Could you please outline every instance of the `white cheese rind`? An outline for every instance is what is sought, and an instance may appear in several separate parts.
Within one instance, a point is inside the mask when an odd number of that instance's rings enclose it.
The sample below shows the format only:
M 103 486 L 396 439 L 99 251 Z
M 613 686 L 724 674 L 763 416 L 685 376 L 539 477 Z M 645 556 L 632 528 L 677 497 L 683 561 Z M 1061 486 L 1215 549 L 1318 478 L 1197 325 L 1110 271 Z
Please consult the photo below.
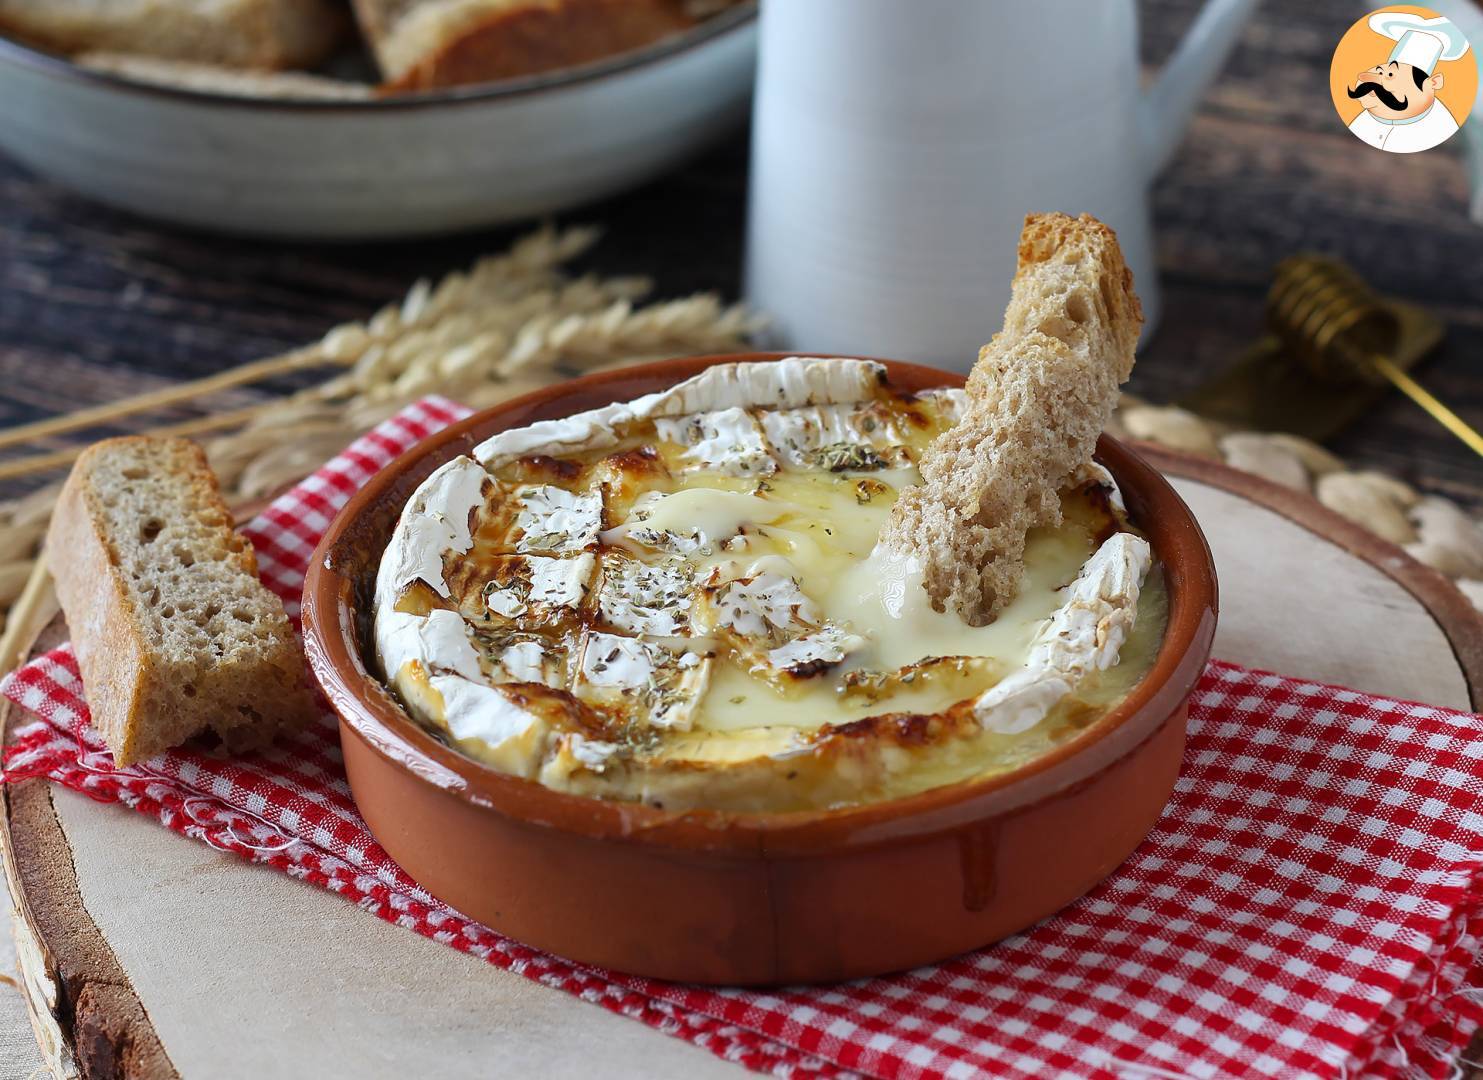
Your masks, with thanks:
M 610 759 L 619 753 L 620 747 L 615 743 L 586 738 L 579 733 L 572 733 L 567 740 L 567 748 L 580 765 L 594 771 L 600 771 L 606 766 Z
M 777 463 L 769 451 L 760 426 L 750 413 L 738 406 L 725 409 L 674 418 L 660 418 L 655 421 L 655 432 L 661 440 L 687 447 L 681 457 L 689 463 L 689 468 L 716 471 L 733 476 L 766 475 L 776 471 Z
M 478 740 L 487 746 L 491 755 L 501 762 L 501 766 L 518 775 L 531 775 L 540 760 L 531 739 L 544 725 L 539 718 L 514 702 L 499 688 L 453 675 L 433 675 L 430 685 L 441 695 L 444 705 L 443 720 L 450 734 L 457 740 Z
M 708 685 L 712 661 L 693 652 L 678 653 L 658 643 L 599 632 L 590 632 L 584 635 L 579 664 L 579 678 L 575 691 L 578 696 L 599 701 L 617 694 L 647 710 L 647 722 L 653 727 L 686 730 L 690 728 Z
M 716 365 L 668 390 L 565 418 L 538 422 L 527 427 L 498 433 L 475 448 L 474 457 L 491 470 L 534 451 L 555 455 L 616 445 L 620 429 L 636 421 L 726 409 L 735 406 L 771 406 L 781 408 L 869 400 L 884 374 L 884 366 L 868 360 L 793 357 L 775 362 Z
M 536 641 L 521 641 L 512 644 L 503 649 L 495 660 L 505 676 L 505 681 L 511 682 L 538 683 L 562 689 L 563 682 L 558 672 L 548 670 L 546 653 Z
M 796 468 L 831 467 L 818 459 L 825 448 L 864 447 L 874 451 L 888 464 L 894 464 L 892 451 L 900 447 L 907 441 L 908 435 L 898 424 L 883 417 L 880 410 L 856 402 L 761 412 L 760 421 L 763 432 L 774 453 L 787 464 Z
M 648 551 L 683 557 L 700 553 L 706 550 L 711 542 L 698 528 L 685 533 L 672 530 L 655 528 L 639 523 L 626 523 L 602 534 L 603 543 L 626 548 L 637 553 Z
M 1092 461 L 1083 465 L 1072 478 L 1079 483 L 1094 483 L 1106 490 L 1109 503 L 1125 517 L 1127 510 L 1122 494 L 1111 472 L 1098 462 Z
M 801 666 L 817 663 L 833 665 L 842 662 L 850 649 L 859 646 L 861 638 L 846 633 L 838 626 L 829 624 L 803 634 L 780 646 L 769 651 L 766 655 L 768 665 L 778 670 L 791 671 Z
M 604 573 L 598 594 L 599 611 L 609 625 L 631 634 L 665 638 L 690 635 L 692 629 L 692 616 L 696 598 L 696 587 L 693 572 L 684 563 L 648 564 L 631 559 L 608 557 L 603 562 Z
M 775 362 L 718 365 L 660 395 L 664 399 L 655 415 L 674 415 L 736 405 L 787 408 L 872 399 L 885 374 L 885 367 L 877 362 L 850 358 L 791 357 Z
M 539 552 L 557 554 L 569 554 L 582 551 L 595 543 L 602 526 L 603 503 L 601 491 L 591 491 L 578 494 L 550 485 L 520 487 L 511 494 L 519 503 L 514 525 L 522 532 L 515 549 L 521 553 Z
M 532 557 L 531 585 L 529 599 L 530 603 L 556 607 L 575 608 L 580 604 L 595 565 L 596 557 L 590 553 L 584 553 L 572 559 L 544 559 Z
M 770 633 L 770 628 L 786 632 L 817 625 L 821 620 L 818 610 L 793 577 L 773 572 L 762 572 L 749 577 L 730 581 L 715 590 L 713 602 L 717 627 L 728 628 L 745 637 L 761 637 Z
M 493 614 L 512 621 L 531 611 L 547 616 L 559 609 L 575 610 L 582 602 L 596 565 L 596 556 L 589 551 L 573 557 L 560 557 L 533 555 L 501 556 L 503 567 L 515 566 L 518 571 L 507 577 L 503 571 L 486 586 L 484 595 L 485 607 Z
M 540 720 L 493 688 L 485 678 L 465 620 L 457 612 L 436 608 L 424 617 L 385 608 L 377 613 L 375 632 L 378 653 L 388 680 L 394 682 L 409 663 L 416 662 L 429 675 L 428 683 L 443 698 L 442 720 L 456 739 L 483 739 L 495 752 L 506 739 L 526 736 Z M 499 659 L 511 681 L 546 682 L 542 668 L 544 657 L 534 643 L 518 643 L 505 650 Z
M 968 403 L 968 395 L 966 389 L 954 387 L 945 387 L 920 391 L 916 396 L 920 399 L 931 403 L 939 413 L 945 425 L 950 426 L 959 422 Z
M 650 722 L 653 726 L 678 730 L 690 730 L 708 687 L 713 661 L 701 657 L 694 652 L 680 654 L 673 668 L 662 673 L 663 686 L 650 702 Z
M 1093 670 L 1104 670 L 1117 662 L 1120 649 L 1135 625 L 1140 587 L 1152 560 L 1148 542 L 1130 533 L 1117 533 L 1105 541 L 1066 590 L 1066 600 L 1036 637 L 1024 665 L 979 696 L 973 707 L 983 728 L 1004 734 L 1018 734 L 1036 725 Z
M 378 612 L 375 629 L 377 649 L 389 678 L 393 677 L 410 661 L 418 661 L 429 671 L 449 671 L 470 679 L 482 679 L 478 655 L 469 637 L 467 625 L 457 612 L 437 608 L 424 617 L 391 610 Z
M 528 603 L 515 582 L 499 587 L 489 588 L 485 594 L 485 605 L 491 613 L 507 619 L 514 619 L 528 611 Z
M 596 632 L 585 635 L 580 662 L 580 677 L 591 686 L 624 690 L 643 690 L 652 684 L 655 674 L 655 665 L 651 647 L 639 639 Z
M 466 553 L 472 545 L 470 514 L 484 503 L 484 484 L 494 482 L 487 471 L 471 458 L 461 456 L 444 464 L 426 479 L 405 506 L 378 569 L 376 596 L 378 608 L 393 606 L 405 586 L 420 579 L 445 598 L 450 590 L 443 578 L 443 556 L 445 552 Z

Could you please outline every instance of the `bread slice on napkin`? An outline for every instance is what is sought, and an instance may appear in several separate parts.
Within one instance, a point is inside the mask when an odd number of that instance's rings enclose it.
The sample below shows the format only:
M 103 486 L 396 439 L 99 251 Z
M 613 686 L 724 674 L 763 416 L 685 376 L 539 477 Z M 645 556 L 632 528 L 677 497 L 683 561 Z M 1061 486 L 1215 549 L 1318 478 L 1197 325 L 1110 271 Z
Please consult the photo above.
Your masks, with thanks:
M 234 752 L 265 746 L 277 733 L 301 726 L 314 715 L 302 652 L 280 600 L 261 584 L 251 543 L 237 533 L 202 451 L 188 440 L 126 437 L 96 443 L 78 459 L 56 505 L 47 537 L 47 557 L 76 652 L 93 721 L 121 767 L 147 758 L 209 730 Z
M 924 584 L 936 607 L 954 609 L 973 626 L 990 622 L 1015 595 L 1022 577 L 1027 530 L 1060 524 L 1060 491 L 1089 461 L 1118 400 L 1118 387 L 1130 375 L 1143 315 L 1114 231 L 1088 215 L 1028 215 L 1018 248 L 1018 267 L 1002 330 L 983 348 L 966 384 L 969 400 L 961 420 L 926 448 L 919 463 L 923 483 L 902 493 L 880 537 L 885 548 L 915 556 L 924 565 Z
M 354 10 L 365 37 L 371 44 L 386 81 L 391 89 L 412 90 L 491 81 L 565 68 L 639 48 L 695 24 L 685 0 L 354 0 Z
M 268 69 L 308 67 L 320 63 L 343 38 L 350 26 L 341 5 L 333 0 L 0 0 L 0 32 L 46 49 L 68 54 L 89 50 L 102 50 L 243 68 Z

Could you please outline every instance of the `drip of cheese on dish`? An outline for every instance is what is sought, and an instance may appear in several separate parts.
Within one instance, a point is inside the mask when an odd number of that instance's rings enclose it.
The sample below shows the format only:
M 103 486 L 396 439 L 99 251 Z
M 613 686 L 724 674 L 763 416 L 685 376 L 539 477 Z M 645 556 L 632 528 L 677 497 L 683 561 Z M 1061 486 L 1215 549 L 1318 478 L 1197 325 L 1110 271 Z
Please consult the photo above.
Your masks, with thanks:
M 668 393 L 501 435 L 437 471 L 410 500 L 385 555 L 377 581 L 376 649 L 389 683 L 412 714 L 461 750 L 506 771 L 579 793 L 672 806 L 793 809 L 889 797 L 1014 765 L 1084 730 L 1148 670 L 1162 632 L 1162 588 L 1146 542 L 1129 528 L 1113 478 L 1094 466 L 1063 492 L 1064 524 L 1031 534 L 1020 594 L 990 626 L 974 627 L 930 605 L 918 567 L 876 548 L 876 538 L 900 489 L 918 480 L 914 463 L 923 446 L 957 417 L 962 392 L 893 395 L 868 361 L 796 361 L 715 368 Z

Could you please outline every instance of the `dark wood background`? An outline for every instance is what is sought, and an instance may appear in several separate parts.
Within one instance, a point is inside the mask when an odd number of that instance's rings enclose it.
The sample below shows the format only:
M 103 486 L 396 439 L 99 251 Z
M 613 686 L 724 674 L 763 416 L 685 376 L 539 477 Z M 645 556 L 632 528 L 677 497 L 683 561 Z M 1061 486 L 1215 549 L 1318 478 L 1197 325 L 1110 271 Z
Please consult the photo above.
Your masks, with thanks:
M 1203 106 L 1189 138 L 1153 193 L 1166 309 L 1160 330 L 1141 356 L 1130 389 L 1154 400 L 1170 399 L 1224 363 L 1258 334 L 1271 267 L 1283 256 L 1303 249 L 1335 254 L 1357 265 L 1380 291 L 1426 304 L 1448 323 L 1447 342 L 1418 372 L 1425 383 L 1479 427 L 1483 421 L 1483 226 L 1468 221 L 1466 173 L 1456 146 L 1403 157 L 1375 152 L 1345 132 L 1328 99 L 1327 72 L 1333 45 L 1364 7 L 1356 0 L 1266 0 Z M 339 321 L 365 316 L 423 275 L 435 277 L 505 245 L 519 230 L 494 230 L 441 240 L 348 246 L 248 242 L 166 228 L 86 202 L 0 160 L 0 425 L 19 423 L 262 357 L 313 339 Z M 746 134 L 741 131 L 704 157 L 640 191 L 563 216 L 565 221 L 602 223 L 607 237 L 584 264 L 598 271 L 652 274 L 662 296 L 709 289 L 734 298 L 739 289 L 746 179 Z M 1396 394 L 1364 423 L 1335 440 L 1332 448 L 1353 462 L 1373 465 L 1483 510 L 1483 470 L 1478 459 Z M 1155 66 L 1169 53 L 1199 7 L 1199 0 L 1150 0 L 1144 3 L 1144 59 Z M 252 399 L 240 392 L 217 406 Z

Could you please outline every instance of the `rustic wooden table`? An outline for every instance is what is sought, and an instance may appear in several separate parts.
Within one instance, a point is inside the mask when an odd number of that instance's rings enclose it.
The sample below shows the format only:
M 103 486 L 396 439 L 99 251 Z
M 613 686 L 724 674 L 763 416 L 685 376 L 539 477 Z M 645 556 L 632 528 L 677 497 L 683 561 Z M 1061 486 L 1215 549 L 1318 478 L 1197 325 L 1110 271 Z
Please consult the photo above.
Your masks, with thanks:
M 1130 389 L 1153 400 L 1169 400 L 1226 361 L 1259 332 L 1268 273 L 1281 257 L 1303 248 L 1339 255 L 1361 268 L 1379 290 L 1427 305 L 1449 323 L 1448 340 L 1421 372 L 1424 382 L 1476 423 L 1483 426 L 1483 227 L 1468 221 L 1465 171 L 1454 147 L 1398 159 L 1367 148 L 1343 130 L 1329 102 L 1326 80 L 1332 44 L 1361 10 L 1356 0 L 1312 0 L 1301 5 L 1269 2 L 1257 15 L 1203 107 L 1188 141 L 1153 193 L 1166 309 L 1163 324 L 1141 358 Z M 337 322 L 366 315 L 423 275 L 437 277 L 505 244 L 518 230 L 498 230 L 431 241 L 342 246 L 255 243 L 169 229 L 94 206 L 0 161 L 0 425 L 16 423 L 210 372 L 310 341 Z M 587 262 L 601 271 L 651 274 L 667 296 L 708 288 L 734 298 L 740 288 L 747 140 L 740 132 L 707 156 L 638 192 L 564 215 L 570 221 L 602 223 L 608 236 Z M 1337 452 L 1483 509 L 1483 473 L 1476 458 L 1394 394 L 1367 422 L 1334 442 Z M 1144 4 L 1144 54 L 1151 66 L 1162 62 L 1199 7 L 1197 0 L 1150 0 Z M 212 406 L 249 400 L 244 392 Z

